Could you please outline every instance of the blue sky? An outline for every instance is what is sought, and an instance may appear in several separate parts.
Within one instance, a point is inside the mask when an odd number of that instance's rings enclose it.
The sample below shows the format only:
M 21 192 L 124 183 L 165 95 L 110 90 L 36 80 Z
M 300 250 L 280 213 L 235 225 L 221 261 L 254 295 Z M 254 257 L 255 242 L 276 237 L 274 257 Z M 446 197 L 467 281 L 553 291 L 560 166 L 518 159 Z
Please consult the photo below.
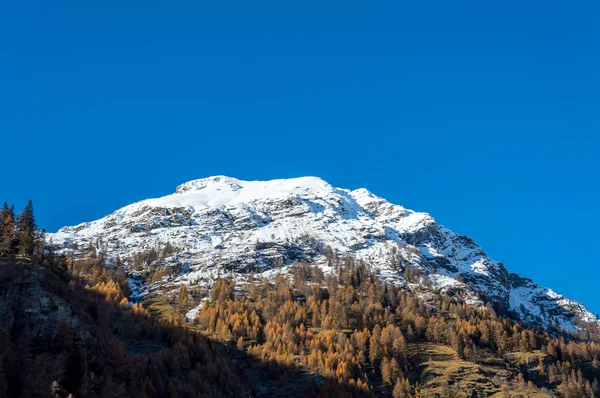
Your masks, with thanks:
M 448 228 L 472 236 L 493 258 L 503 261 L 508 268 L 585 303 L 593 312 L 600 312 L 598 247 L 600 130 L 600 5 L 595 1 L 566 2 L 325 2 L 180 2 L 175 6 L 151 2 L 6 1 L 0 7 L 0 143 L 3 170 L 0 197 L 22 207 L 30 196 L 34 201 L 40 225 L 48 230 L 99 218 L 132 201 L 172 193 L 178 183 L 219 173 L 243 179 L 263 179 L 318 175 L 336 186 L 368 189 L 406 207 L 429 212 Z

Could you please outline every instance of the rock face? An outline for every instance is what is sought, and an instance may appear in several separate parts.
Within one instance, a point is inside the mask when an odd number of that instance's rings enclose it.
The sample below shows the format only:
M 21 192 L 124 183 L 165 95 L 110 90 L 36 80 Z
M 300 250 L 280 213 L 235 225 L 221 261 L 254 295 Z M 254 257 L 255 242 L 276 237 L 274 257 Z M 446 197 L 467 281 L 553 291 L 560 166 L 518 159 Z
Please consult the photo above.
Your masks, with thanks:
M 78 252 L 92 245 L 101 249 L 111 258 L 118 256 L 126 261 L 134 253 L 171 244 L 183 250 L 164 261 L 162 265 L 179 264 L 182 273 L 167 283 L 175 284 L 204 280 L 226 271 L 241 278 L 250 271 L 267 275 L 286 272 L 286 265 L 303 260 L 317 264 L 326 272 L 332 271 L 332 263 L 348 258 L 363 261 L 377 271 L 382 279 L 416 288 L 405 280 L 402 272 L 407 265 L 418 269 L 431 281 L 424 288 L 452 292 L 453 288 L 467 292 L 467 301 L 481 305 L 482 298 L 511 311 L 525 322 L 551 328 L 577 329 L 577 322 L 600 322 L 597 318 L 579 304 L 507 271 L 503 264 L 493 260 L 469 237 L 457 234 L 438 224 L 429 214 L 416 212 L 388 202 L 364 189 L 350 190 L 335 188 L 319 178 L 311 177 L 265 181 L 243 181 L 228 177 L 217 176 L 188 182 L 178 187 L 175 193 L 161 198 L 149 199 L 126 206 L 99 220 L 61 229 L 48 237 L 59 250 Z M 159 282 L 153 286 L 146 286 L 141 293 L 161 287 Z
M 90 337 L 79 316 L 73 312 L 72 308 L 61 296 L 65 287 L 64 282 L 58 281 L 56 276 L 44 268 L 33 265 L 26 261 L 19 264 L 9 264 L 0 260 L 0 313 L 2 324 L 10 330 L 22 332 L 26 331 L 28 337 L 40 346 L 49 347 L 59 327 L 59 322 L 66 322 L 73 333 L 74 340 L 80 342 L 90 339 Z

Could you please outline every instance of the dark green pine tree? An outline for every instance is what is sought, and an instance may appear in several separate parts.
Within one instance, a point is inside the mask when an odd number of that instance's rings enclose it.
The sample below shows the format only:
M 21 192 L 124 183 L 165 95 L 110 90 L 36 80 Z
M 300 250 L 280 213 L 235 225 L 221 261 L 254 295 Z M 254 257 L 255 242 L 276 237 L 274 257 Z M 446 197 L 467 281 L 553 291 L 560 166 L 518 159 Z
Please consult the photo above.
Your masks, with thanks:
M 36 225 L 32 201 L 30 199 L 25 207 L 18 217 L 17 222 L 18 255 L 31 256 L 34 252 L 36 245 L 36 231 L 37 227 Z
M 14 206 L 10 207 L 5 201 L 4 205 L 0 211 L 0 257 L 12 257 L 15 253 L 15 229 L 14 210 Z

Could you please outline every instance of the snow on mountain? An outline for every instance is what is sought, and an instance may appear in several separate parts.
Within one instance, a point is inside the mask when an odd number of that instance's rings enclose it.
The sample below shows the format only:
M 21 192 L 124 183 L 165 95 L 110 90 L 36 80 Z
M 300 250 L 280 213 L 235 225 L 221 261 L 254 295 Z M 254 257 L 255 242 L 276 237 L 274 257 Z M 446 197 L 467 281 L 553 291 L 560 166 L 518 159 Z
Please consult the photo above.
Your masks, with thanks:
M 416 212 L 388 202 L 365 189 L 349 190 L 333 187 L 318 177 L 307 177 L 266 181 L 244 181 L 222 175 L 188 182 L 179 186 L 173 194 L 128 205 L 101 219 L 61 229 L 47 237 L 61 250 L 79 252 L 94 244 L 112 258 L 119 257 L 127 263 L 133 253 L 152 248 L 159 249 L 170 243 L 184 250 L 166 260 L 165 266 L 179 264 L 182 272 L 168 283 L 205 282 L 227 271 L 242 279 L 251 271 L 269 275 L 286 271 L 286 266 L 302 260 L 317 264 L 326 272 L 331 271 L 329 259 L 350 257 L 364 261 L 376 270 L 382 279 L 415 288 L 405 281 L 402 272 L 406 266 L 418 268 L 431 282 L 431 288 L 451 293 L 455 288 L 467 292 L 467 301 L 480 305 L 484 299 L 513 312 L 527 323 L 575 330 L 578 322 L 600 322 L 585 307 L 506 270 L 503 264 L 493 260 L 469 237 L 457 234 L 438 224 L 429 214 Z M 160 290 L 161 282 L 151 285 L 139 286 L 139 294 Z M 332 253 L 326 253 L 328 245 Z

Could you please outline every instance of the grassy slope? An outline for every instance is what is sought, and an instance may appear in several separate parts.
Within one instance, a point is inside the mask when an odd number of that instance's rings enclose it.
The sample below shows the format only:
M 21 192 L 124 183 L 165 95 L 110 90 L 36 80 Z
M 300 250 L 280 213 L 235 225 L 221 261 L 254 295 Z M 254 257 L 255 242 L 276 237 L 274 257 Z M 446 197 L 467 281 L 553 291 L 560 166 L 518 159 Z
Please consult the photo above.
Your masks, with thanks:
M 411 355 L 410 361 L 416 369 L 424 391 L 432 395 L 437 393 L 441 396 L 447 396 L 451 394 L 455 396 L 471 396 L 474 390 L 481 396 L 504 397 L 526 397 L 539 398 L 551 396 L 532 386 L 517 383 L 515 376 L 519 373 L 515 363 L 501 358 L 492 357 L 486 358 L 477 363 L 470 362 L 459 359 L 455 351 L 447 346 L 425 342 L 421 342 L 409 345 Z M 516 352 L 513 356 L 520 357 Z M 502 386 L 509 384 L 508 388 Z

